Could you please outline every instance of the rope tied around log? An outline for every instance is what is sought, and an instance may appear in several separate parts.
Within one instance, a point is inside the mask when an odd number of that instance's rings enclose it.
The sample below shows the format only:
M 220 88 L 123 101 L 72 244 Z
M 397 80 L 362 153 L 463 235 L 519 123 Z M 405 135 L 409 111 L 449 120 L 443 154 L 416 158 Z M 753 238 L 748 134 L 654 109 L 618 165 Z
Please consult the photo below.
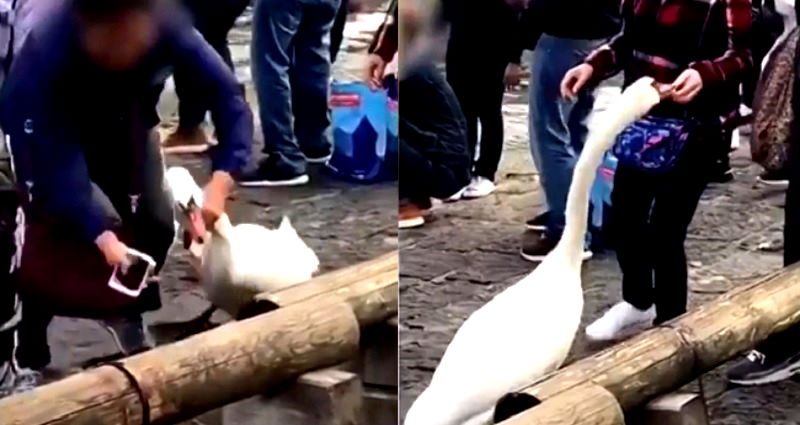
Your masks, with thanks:
M 106 366 L 110 366 L 120 371 L 127 379 L 134 390 L 139 400 L 142 407 L 142 425 L 151 425 L 150 416 L 150 407 L 148 398 L 135 376 L 120 362 L 113 361 L 102 363 L 97 367 Z

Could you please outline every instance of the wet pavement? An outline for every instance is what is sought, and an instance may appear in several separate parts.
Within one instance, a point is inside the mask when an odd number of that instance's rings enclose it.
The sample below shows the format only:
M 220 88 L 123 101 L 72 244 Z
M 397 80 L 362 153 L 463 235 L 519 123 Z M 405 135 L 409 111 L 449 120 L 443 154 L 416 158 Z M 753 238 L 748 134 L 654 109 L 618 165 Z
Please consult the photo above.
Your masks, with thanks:
M 441 205 L 434 210 L 435 221 L 419 229 L 401 232 L 401 302 L 400 331 L 401 419 L 419 393 L 425 388 L 448 343 L 461 323 L 474 311 L 498 293 L 530 272 L 536 265 L 522 259 L 518 253 L 525 222 L 542 211 L 543 197 L 528 149 L 527 94 L 524 90 L 505 95 L 504 110 L 506 138 L 497 191 L 486 198 Z M 736 179 L 732 183 L 711 185 L 703 196 L 689 233 L 686 250 L 690 265 L 690 305 L 695 306 L 711 301 L 720 294 L 781 268 L 781 254 L 784 192 L 756 185 L 755 179 L 761 169 L 749 161 L 749 146 L 744 141 L 731 160 Z M 800 383 L 791 381 L 758 388 L 727 388 L 722 377 L 724 366 L 702 378 L 713 425 L 772 424 L 800 424 Z M 621 298 L 620 273 L 613 253 L 600 253 L 584 266 L 585 307 L 581 327 L 568 362 L 587 356 L 603 347 L 588 346 L 582 328 Z M 607 87 L 602 89 L 598 105 L 611 100 L 618 89 Z
M 277 227 L 283 214 L 289 216 L 298 233 L 317 254 L 321 262 L 320 273 L 367 260 L 398 247 L 396 224 L 397 194 L 395 182 L 365 185 L 347 183 L 327 175 L 321 166 L 310 169 L 311 183 L 303 187 L 274 189 L 237 189 L 229 206 L 229 213 L 234 223 L 248 222 Z M 48 329 L 53 359 L 50 372 L 58 376 L 68 373 L 87 360 L 116 353 L 116 349 L 109 335 L 94 321 L 57 317 Z M 202 290 L 198 287 L 184 250 L 176 244 L 162 273 L 161 291 L 164 308 L 144 316 L 146 324 L 183 322 L 195 318 L 209 306 Z M 337 79 L 356 79 L 360 74 L 371 35 L 382 21 L 382 13 L 354 15 L 346 30 L 346 40 L 334 69 Z M 258 116 L 249 70 L 250 10 L 248 10 L 231 33 L 230 40 L 238 77 L 246 84 L 248 97 L 256 117 Z M 200 184 L 206 180 L 209 166 L 206 155 L 168 156 L 167 165 L 179 165 L 188 168 Z M 159 109 L 162 117 L 175 110 L 174 93 L 166 93 Z M 218 418 L 204 419 L 199 417 L 190 424 L 218 424 Z M 256 136 L 259 152 L 262 139 L 260 124 L 257 119 Z M 219 313 L 213 320 L 220 322 L 230 319 Z

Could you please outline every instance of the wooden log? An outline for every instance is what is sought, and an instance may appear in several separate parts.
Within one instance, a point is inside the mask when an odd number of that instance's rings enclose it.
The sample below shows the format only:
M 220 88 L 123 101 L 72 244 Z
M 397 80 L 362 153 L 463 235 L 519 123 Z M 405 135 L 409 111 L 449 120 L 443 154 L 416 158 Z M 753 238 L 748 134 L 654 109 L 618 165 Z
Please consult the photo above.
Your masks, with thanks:
M 337 303 L 344 302 L 351 306 L 359 322 L 363 328 L 383 322 L 397 314 L 398 296 L 398 281 L 399 277 L 397 263 L 394 263 L 394 268 L 368 273 L 361 277 L 352 277 L 351 283 L 315 295 L 298 289 L 304 295 L 290 294 L 287 298 L 279 293 L 267 293 L 256 295 L 254 308 L 264 312 L 272 311 L 284 306 L 299 302 Z M 315 280 L 309 281 L 315 289 L 319 288 Z M 276 302 L 284 302 L 287 304 L 276 304 Z
M 800 265 L 796 265 L 756 282 L 728 293 L 690 313 L 597 354 L 574 363 L 534 383 L 522 391 L 544 401 L 590 381 L 605 388 L 615 396 L 625 412 L 660 394 L 678 389 L 700 374 L 716 367 L 743 351 L 751 348 L 770 336 L 800 322 Z
M 399 255 L 396 250 L 382 255 L 374 259 L 325 274 L 300 284 L 275 292 L 256 295 L 256 301 L 268 302 L 277 307 L 285 306 L 297 303 L 307 299 L 350 286 L 357 282 L 368 280 L 385 272 L 393 272 L 397 275 L 399 268 Z
M 610 392 L 597 385 L 587 382 L 564 391 L 542 404 L 525 411 L 503 422 L 504 425 L 563 425 L 567 424 L 582 425 L 625 425 L 625 420 L 623 412 L 616 399 Z
M 326 369 L 306 373 L 287 389 L 276 396 L 258 396 L 223 407 L 224 417 L 222 425 L 261 425 L 270 424 L 293 425 L 358 425 L 362 423 L 361 416 L 363 408 L 363 392 L 360 379 L 353 373 L 335 369 Z
M 358 323 L 350 306 L 343 303 L 322 303 L 306 302 L 282 308 L 270 314 L 228 324 L 177 343 L 159 347 L 120 362 L 134 378 L 149 407 L 150 420 L 154 425 L 175 423 L 275 387 L 311 370 L 336 365 L 357 354 L 360 333 Z M 140 395 L 125 374 L 112 366 L 102 366 L 19 395 L 0 400 L 3 425 L 141 425 L 144 410 Z

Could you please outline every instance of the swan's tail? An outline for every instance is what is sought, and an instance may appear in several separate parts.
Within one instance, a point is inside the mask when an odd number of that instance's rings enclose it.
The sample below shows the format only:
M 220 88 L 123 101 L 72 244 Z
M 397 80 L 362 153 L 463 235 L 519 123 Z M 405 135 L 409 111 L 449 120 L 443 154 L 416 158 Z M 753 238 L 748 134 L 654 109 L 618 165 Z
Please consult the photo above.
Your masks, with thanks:
M 644 115 L 653 107 L 660 102 L 660 94 L 653 85 L 653 78 L 643 77 L 628 87 L 604 114 L 604 119 L 591 128 L 581 154 L 574 169 L 572 182 L 568 194 L 566 209 L 566 224 L 564 233 L 556 249 L 568 249 L 571 263 L 580 263 L 588 219 L 589 193 L 598 168 L 604 155 L 613 145 L 617 136 L 630 124 Z

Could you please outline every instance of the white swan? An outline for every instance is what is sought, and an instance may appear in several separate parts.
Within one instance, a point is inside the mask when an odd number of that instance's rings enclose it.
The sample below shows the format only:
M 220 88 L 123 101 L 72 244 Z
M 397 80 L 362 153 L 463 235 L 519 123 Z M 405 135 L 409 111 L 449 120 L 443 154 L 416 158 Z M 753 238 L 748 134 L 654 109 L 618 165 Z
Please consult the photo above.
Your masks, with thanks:
M 251 303 L 255 294 L 274 291 L 309 280 L 318 269 L 319 261 L 316 255 L 298 235 L 288 218 L 284 217 L 278 229 L 270 229 L 254 224 L 239 224 L 233 227 L 227 214 L 223 214 L 209 231 L 203 241 L 201 250 L 193 250 L 194 255 L 201 255 L 199 267 L 201 284 L 213 305 L 226 311 L 234 317 L 238 317 L 243 307 Z M 188 219 L 187 214 L 202 205 L 203 193 L 185 168 L 173 167 L 166 172 L 166 180 L 176 203 L 184 213 L 184 220 Z
M 575 168 L 567 203 L 566 227 L 558 245 L 533 272 L 495 297 L 471 315 L 462 325 L 447 348 L 428 386 L 412 405 L 405 418 L 404 425 L 476 425 L 492 423 L 495 403 L 507 393 L 518 390 L 543 375 L 558 368 L 566 358 L 579 325 L 583 306 L 581 279 L 582 252 L 587 222 L 589 191 L 604 153 L 611 147 L 616 137 L 629 123 L 643 115 L 661 100 L 651 78 L 642 78 L 627 89 L 611 107 L 605 118 L 592 129 Z

